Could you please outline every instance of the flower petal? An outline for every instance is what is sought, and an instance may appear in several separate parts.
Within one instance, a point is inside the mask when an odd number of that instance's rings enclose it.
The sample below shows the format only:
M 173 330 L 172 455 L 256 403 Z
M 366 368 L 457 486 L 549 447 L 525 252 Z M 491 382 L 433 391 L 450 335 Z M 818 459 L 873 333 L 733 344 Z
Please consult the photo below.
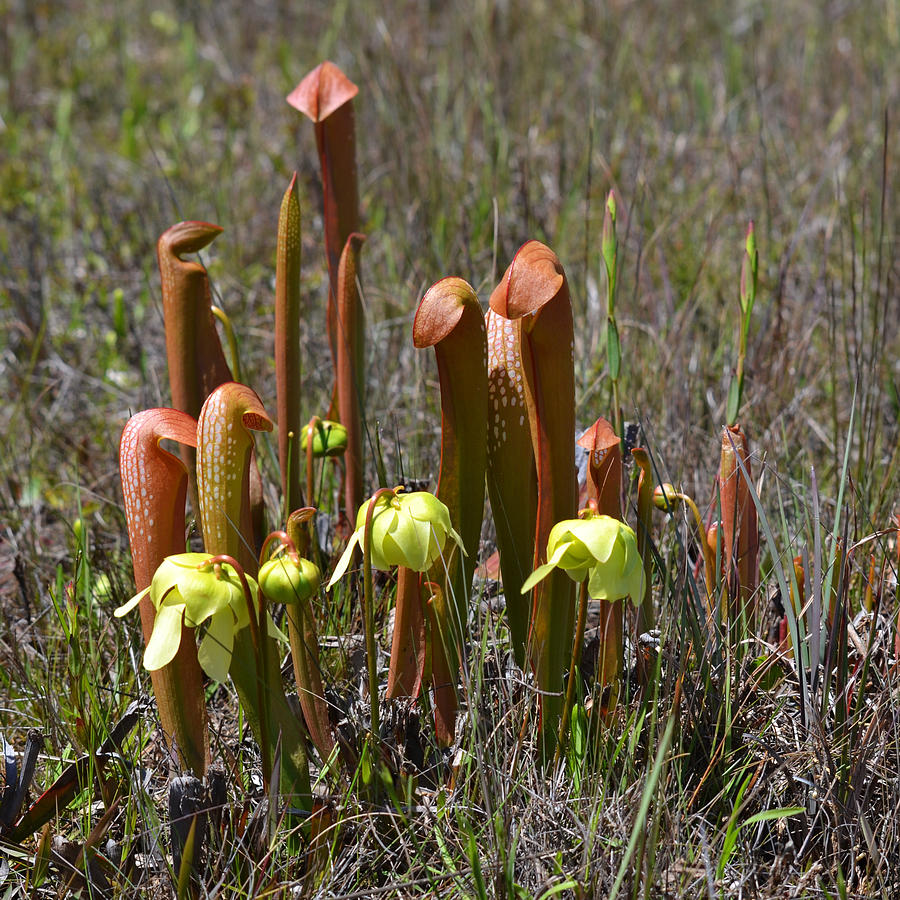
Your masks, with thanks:
M 150 587 L 148 586 L 126 602 L 126 603 L 114 610 L 114 616 L 121 618 L 136 607 L 144 596 L 150 591 Z
M 590 570 L 590 574 L 588 586 L 588 594 L 592 599 L 613 600 L 618 599 L 621 595 L 616 593 L 617 584 L 611 584 L 609 571 L 602 564 L 598 564 Z
M 183 603 L 164 606 L 157 610 L 152 633 L 144 654 L 144 667 L 150 671 L 160 669 L 173 659 L 179 648 L 182 635 L 182 621 L 184 613 Z
M 431 524 L 426 520 L 418 520 L 407 514 L 399 514 L 394 527 L 384 540 L 385 557 L 389 559 L 388 546 L 388 538 L 393 540 L 400 552 L 399 557 L 390 559 L 396 564 L 402 564 L 415 571 L 424 571 L 429 565 L 429 550 L 431 538 Z
M 235 626 L 234 617 L 230 609 L 216 614 L 211 617 L 206 633 L 198 648 L 198 660 L 202 668 L 212 680 L 222 682 L 227 679 L 231 661 Z
M 420 521 L 433 523 L 437 527 L 441 527 L 445 533 L 451 529 L 449 510 L 446 505 L 433 494 L 426 491 L 418 491 L 407 494 L 400 494 L 401 509 L 410 516 Z
M 330 590 L 339 579 L 344 575 L 348 568 L 352 559 L 353 551 L 359 542 L 360 538 L 360 532 L 356 530 L 353 534 L 337 564 L 327 585 L 326 590 Z
M 382 539 L 380 549 L 377 549 L 373 539 L 371 560 L 373 568 L 385 571 L 396 565 L 408 566 L 408 558 L 402 547 L 398 543 L 391 534 L 385 534 Z
M 595 560 L 600 563 L 606 563 L 609 559 L 620 533 L 621 523 L 617 520 L 608 516 L 601 515 L 578 521 L 571 528 L 573 534 L 584 543 Z
M 289 642 L 287 637 L 274 621 L 271 615 L 267 611 L 267 632 L 270 637 L 283 644 L 288 644 Z
M 525 594 L 533 588 L 538 583 L 546 577 L 556 567 L 555 563 L 548 562 L 535 569 L 522 585 L 521 593 Z

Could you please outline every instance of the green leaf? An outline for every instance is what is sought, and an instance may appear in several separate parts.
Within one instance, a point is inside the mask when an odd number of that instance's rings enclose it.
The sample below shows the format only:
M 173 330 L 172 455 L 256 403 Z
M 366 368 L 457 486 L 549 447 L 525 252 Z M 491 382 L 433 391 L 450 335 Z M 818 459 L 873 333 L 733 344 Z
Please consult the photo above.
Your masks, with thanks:
M 764 810 L 749 817 L 745 822 L 741 823 L 740 829 L 763 821 L 767 821 L 788 818 L 805 812 L 805 808 L 800 806 L 792 806 L 766 810 Z
M 740 832 L 745 828 L 764 821 L 776 820 L 785 818 L 805 812 L 805 807 L 793 806 L 760 811 L 753 815 L 736 827 L 734 825 L 734 817 L 730 822 L 724 841 L 721 856 L 717 868 L 717 877 L 722 878 L 726 866 L 732 854 Z M 741 789 L 741 795 L 748 780 Z
M 619 378 L 621 359 L 621 353 L 619 337 L 616 323 L 614 319 L 608 317 L 607 330 L 607 350 L 610 375 L 612 380 L 617 381 Z
M 729 385 L 726 410 L 726 421 L 729 426 L 733 426 L 737 421 L 741 398 L 741 387 L 737 376 L 733 376 Z

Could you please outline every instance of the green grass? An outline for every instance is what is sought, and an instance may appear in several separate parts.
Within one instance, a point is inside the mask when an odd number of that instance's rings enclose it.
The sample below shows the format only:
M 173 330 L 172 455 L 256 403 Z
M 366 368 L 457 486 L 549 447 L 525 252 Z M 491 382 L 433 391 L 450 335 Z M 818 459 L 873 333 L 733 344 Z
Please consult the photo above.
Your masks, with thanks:
M 340 781 L 322 781 L 336 819 L 319 865 L 304 862 L 308 836 L 286 821 L 271 836 L 230 688 L 210 695 L 214 748 L 227 776 L 226 814 L 208 849 L 208 888 L 236 898 L 300 886 L 332 896 L 625 897 L 889 897 L 900 883 L 900 731 L 894 651 L 898 558 L 889 519 L 900 497 L 900 400 L 896 170 L 900 11 L 895 3 L 669 3 L 560 4 L 275 3 L 158 4 L 90 1 L 0 5 L 0 330 L 0 556 L 0 733 L 20 753 L 30 727 L 47 738 L 34 783 L 46 788 L 73 758 L 93 755 L 149 680 L 139 667 L 139 636 L 111 614 L 132 588 L 116 460 L 119 433 L 129 413 L 168 401 L 155 239 L 179 218 L 209 219 L 226 229 L 202 257 L 238 334 L 247 381 L 274 407 L 271 333 L 277 205 L 295 167 L 303 216 L 304 415 L 325 414 L 332 379 L 324 326 L 326 279 L 313 129 L 284 103 L 284 96 L 321 58 L 333 58 L 361 88 L 356 107 L 363 230 L 362 274 L 371 367 L 367 419 L 390 481 L 437 476 L 439 414 L 433 357 L 412 350 L 411 316 L 425 288 L 445 274 L 466 277 L 484 302 L 518 246 L 531 236 L 549 242 L 567 268 L 575 309 L 578 422 L 611 415 L 600 234 L 607 191 L 618 192 L 619 269 L 616 314 L 624 352 L 620 389 L 626 420 L 639 422 L 661 476 L 708 503 L 737 343 L 738 283 L 747 220 L 755 220 L 761 276 L 749 337 L 741 419 L 752 441 L 764 529 L 762 609 L 776 589 L 786 594 L 793 556 L 805 554 L 811 585 L 833 583 L 843 613 L 816 677 L 770 660 L 763 631 L 732 642 L 700 633 L 683 544 L 688 530 L 657 520 L 658 677 L 649 693 L 630 685 L 617 717 L 553 772 L 539 767 L 524 714 L 535 715 L 529 677 L 510 664 L 501 603 L 475 597 L 459 745 L 446 759 L 428 742 L 428 708 L 392 710 L 401 724 L 418 715 L 428 767 L 393 757 L 394 771 L 376 809 Z M 169 768 L 150 719 L 141 722 L 95 782 L 51 822 L 49 834 L 82 845 L 91 833 L 111 896 L 170 894 L 166 800 Z M 322 632 L 351 636 L 326 644 L 327 680 L 355 735 L 366 712 L 351 612 L 322 609 Z M 61 862 L 34 863 L 39 833 L 9 852 L 7 884 L 47 897 L 72 875 Z M 875 615 L 861 612 L 871 552 L 879 574 Z M 848 551 L 845 571 L 832 568 L 837 537 Z M 800 618 L 807 632 L 819 601 Z

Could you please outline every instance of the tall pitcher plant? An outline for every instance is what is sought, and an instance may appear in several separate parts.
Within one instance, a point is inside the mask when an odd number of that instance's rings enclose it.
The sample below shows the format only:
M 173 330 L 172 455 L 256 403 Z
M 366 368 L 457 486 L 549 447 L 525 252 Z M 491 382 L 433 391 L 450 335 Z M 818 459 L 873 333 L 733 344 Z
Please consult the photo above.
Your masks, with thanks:
M 422 298 L 413 323 L 413 344 L 418 348 L 433 347 L 437 361 L 441 400 L 441 461 L 436 495 L 449 509 L 450 519 L 458 530 L 466 555 L 456 553 L 435 562 L 427 578 L 440 588 L 432 594 L 436 631 L 431 640 L 432 672 L 444 672 L 444 683 L 435 683 L 436 730 L 439 741 L 450 743 L 454 735 L 456 708 L 455 675 L 459 666 L 483 516 L 487 457 L 488 399 L 486 335 L 485 321 L 475 292 L 465 280 L 450 276 L 434 284 Z
M 211 243 L 222 231 L 221 227 L 206 222 L 184 221 L 169 228 L 160 237 L 157 244 L 157 257 L 160 274 L 166 339 L 166 348 L 172 407 L 196 419 L 204 402 L 212 390 L 220 384 L 232 380 L 232 374 L 224 355 L 212 312 L 211 290 L 206 270 L 200 263 L 184 259 L 184 254 L 197 253 Z M 188 473 L 191 500 L 195 515 L 200 513 L 196 482 L 196 453 L 194 447 L 182 446 L 181 453 Z
M 521 594 L 521 587 L 531 570 L 533 564 L 538 482 L 528 411 L 521 345 L 522 319 L 508 319 L 489 308 L 486 315 L 488 354 L 488 385 L 489 419 L 487 438 L 487 488 L 495 527 L 508 624 L 516 662 L 524 669 L 531 614 L 529 597 Z
M 326 251 L 329 277 L 329 293 L 326 322 L 336 376 L 329 418 L 337 419 L 348 430 L 348 450 L 345 460 L 345 514 L 349 525 L 362 498 L 362 418 L 365 351 L 362 304 L 356 288 L 359 250 L 362 240 L 359 230 L 359 207 L 356 156 L 355 118 L 353 102 L 359 88 L 334 64 L 326 60 L 305 76 L 287 98 L 287 103 L 310 118 L 314 124 L 321 173 Z
M 535 570 L 544 564 L 549 533 L 556 523 L 576 516 L 577 488 L 572 445 L 575 428 L 574 397 L 573 319 L 568 286 L 561 262 L 550 248 L 537 241 L 529 241 L 520 248 L 490 299 L 491 309 L 501 317 L 517 322 L 525 405 L 537 477 L 537 500 L 535 530 L 531 545 Z M 541 697 L 541 729 L 544 751 L 553 750 L 563 707 L 563 676 L 571 648 L 575 608 L 574 583 L 561 570 L 555 569 L 531 589 L 531 621 L 528 642 L 528 653 Z
M 185 548 L 185 509 L 188 481 L 187 469 L 182 461 L 160 446 L 161 440 L 173 440 L 186 447 L 197 447 L 196 421 L 185 413 L 170 409 L 153 409 L 137 413 L 126 424 L 120 441 L 119 464 L 136 589 L 141 596 L 139 608 L 145 645 L 150 643 L 156 617 L 155 605 L 145 593 L 150 586 L 155 572 L 167 556 L 182 553 Z M 204 774 L 209 760 L 207 717 L 201 670 L 194 640 L 184 639 L 172 661 L 150 673 L 164 735 L 185 769 L 200 777 Z

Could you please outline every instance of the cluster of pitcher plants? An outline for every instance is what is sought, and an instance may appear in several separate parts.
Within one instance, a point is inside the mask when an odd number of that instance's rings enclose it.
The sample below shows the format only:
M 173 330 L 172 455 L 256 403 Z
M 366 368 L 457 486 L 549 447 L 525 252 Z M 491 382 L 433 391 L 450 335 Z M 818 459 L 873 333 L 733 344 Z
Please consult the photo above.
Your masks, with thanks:
M 600 654 L 596 677 L 609 712 L 622 688 L 627 640 L 655 626 L 653 510 L 692 509 L 690 535 L 702 621 L 710 628 L 753 619 L 759 567 L 759 533 L 748 442 L 738 423 L 748 327 L 756 290 L 758 259 L 752 225 L 746 241 L 741 278 L 741 338 L 711 515 L 705 519 L 690 498 L 656 478 L 650 454 L 638 446 L 626 452 L 619 389 L 622 352 L 615 313 L 617 259 L 616 202 L 610 192 L 601 239 L 607 278 L 607 355 L 613 409 L 575 441 L 574 315 L 563 265 L 551 249 L 534 239 L 521 246 L 491 295 L 486 316 L 473 288 L 460 277 L 443 278 L 424 293 L 411 328 L 414 347 L 434 349 L 440 386 L 441 424 L 440 469 L 434 493 L 394 487 L 365 452 L 366 366 L 365 326 L 359 286 L 361 256 L 353 104 L 357 89 L 335 65 L 323 62 L 287 98 L 313 121 L 321 168 L 328 281 L 327 328 L 335 378 L 330 408 L 308 420 L 301 415 L 300 213 L 295 175 L 285 193 L 278 221 L 274 346 L 277 391 L 273 418 L 257 394 L 240 381 L 234 340 L 228 363 L 215 320 L 231 335 L 227 315 L 213 306 L 206 270 L 183 256 L 204 249 L 222 229 L 203 222 L 182 222 L 165 231 L 158 243 L 172 408 L 141 411 L 129 420 L 120 439 L 120 466 L 137 593 L 117 614 L 139 607 L 148 668 L 165 737 L 184 770 L 202 778 L 211 762 L 204 679 L 231 680 L 261 753 L 263 776 L 298 809 L 311 808 L 309 746 L 314 746 L 323 764 L 355 766 L 362 753 L 377 754 L 381 738 L 376 629 L 375 569 L 396 573 L 377 582 L 396 591 L 386 697 L 429 695 L 436 743 L 453 744 L 487 492 L 495 528 L 497 555 L 479 569 L 501 579 L 514 660 L 535 679 L 540 753 L 549 760 L 565 746 L 572 710 L 581 693 L 578 673 L 589 605 L 599 613 Z M 344 591 L 364 622 L 370 718 L 363 747 L 338 743 L 325 698 L 316 613 L 321 591 Z M 282 504 L 272 528 L 253 434 L 276 430 Z M 315 472 L 324 465 L 336 473 L 338 508 L 325 510 L 335 527 L 324 536 Z M 285 694 L 280 663 L 289 646 L 300 707 Z M 206 552 L 186 552 L 188 500 Z M 797 640 L 795 610 L 787 609 L 785 641 Z M 578 482 L 575 451 L 586 453 L 586 475 Z M 330 534 L 341 557 L 332 567 Z M 178 456 L 161 442 L 178 443 Z

